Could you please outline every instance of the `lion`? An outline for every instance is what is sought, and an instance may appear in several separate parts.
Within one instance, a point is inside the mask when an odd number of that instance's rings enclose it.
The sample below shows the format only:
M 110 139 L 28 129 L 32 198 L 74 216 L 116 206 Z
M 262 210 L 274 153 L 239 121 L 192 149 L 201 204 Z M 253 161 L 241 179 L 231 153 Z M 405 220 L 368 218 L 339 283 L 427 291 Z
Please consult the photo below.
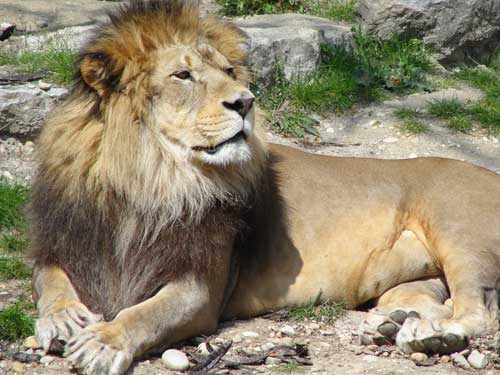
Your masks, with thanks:
M 267 143 L 262 130 L 256 125 L 254 96 L 250 90 L 244 34 L 230 23 L 200 16 L 195 5 L 179 0 L 136 0 L 121 7 L 82 50 L 78 62 L 77 82 L 68 98 L 49 117 L 39 137 L 39 168 L 32 192 L 32 218 L 33 294 L 39 313 L 35 334 L 46 352 L 63 343 L 66 357 L 75 368 L 86 374 L 122 374 L 144 353 L 162 350 L 186 338 L 214 332 L 220 320 L 252 317 L 288 306 L 307 304 L 320 293 L 323 300 L 342 301 L 347 309 L 372 301 L 375 305 L 359 328 L 361 344 L 395 343 L 405 351 L 448 353 L 463 349 L 470 338 L 498 329 L 498 284 L 500 273 L 500 175 L 464 162 L 437 158 L 394 160 L 328 157 Z

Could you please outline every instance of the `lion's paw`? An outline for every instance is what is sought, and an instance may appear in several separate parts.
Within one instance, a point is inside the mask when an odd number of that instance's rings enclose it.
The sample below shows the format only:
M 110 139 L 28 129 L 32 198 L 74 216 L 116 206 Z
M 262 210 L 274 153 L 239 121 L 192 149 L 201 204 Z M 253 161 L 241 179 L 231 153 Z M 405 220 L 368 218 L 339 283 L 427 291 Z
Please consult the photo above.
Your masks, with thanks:
M 360 344 L 365 345 L 369 345 L 373 344 L 377 345 L 394 344 L 397 335 L 405 321 L 410 317 L 419 318 L 419 314 L 414 311 L 406 311 L 399 309 L 386 313 L 377 309 L 373 309 L 368 314 L 366 318 L 360 325 L 358 332 Z
M 89 326 L 83 330 L 66 345 L 65 355 L 74 368 L 80 372 L 89 375 L 117 375 L 122 374 L 131 366 L 133 359 L 133 353 L 127 346 L 127 341 L 119 327 L 112 322 L 107 322 L 103 323 L 99 323 Z
M 102 319 L 101 315 L 95 314 L 88 310 L 86 306 L 76 301 L 65 302 L 57 301 L 42 317 L 36 320 L 35 327 L 35 334 L 43 349 L 46 353 L 52 350 L 57 350 L 63 346 L 58 342 L 67 342 L 84 328 L 89 325 L 96 323 Z
M 449 320 L 429 320 L 410 318 L 406 320 L 396 336 L 396 343 L 405 353 L 417 352 L 421 352 L 447 354 L 459 351 L 465 348 L 468 344 L 468 339 L 462 324 Z

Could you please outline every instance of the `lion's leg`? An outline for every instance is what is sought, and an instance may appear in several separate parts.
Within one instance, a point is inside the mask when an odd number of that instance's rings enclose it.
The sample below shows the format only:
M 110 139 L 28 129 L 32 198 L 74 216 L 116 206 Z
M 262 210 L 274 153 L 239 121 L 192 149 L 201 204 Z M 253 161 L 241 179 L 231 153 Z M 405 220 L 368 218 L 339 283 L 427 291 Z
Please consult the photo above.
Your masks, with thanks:
M 467 235 L 448 243 L 456 245 L 447 247 L 444 238 L 436 251 L 436 255 L 442 265 L 453 303 L 453 315 L 447 319 L 426 319 L 410 318 L 405 321 L 396 338 L 397 345 L 407 352 L 420 351 L 445 353 L 461 350 L 468 344 L 468 338 L 494 331 L 498 329 L 498 301 L 497 284 L 500 273 L 495 247 L 498 243 L 485 244 L 480 242 L 480 238 L 488 239 L 488 235 L 483 237 L 476 234 L 477 241 L 468 241 Z M 476 249 L 486 249 L 483 251 L 466 251 L 467 245 L 474 244 Z
M 67 344 L 65 354 L 74 367 L 86 374 L 91 375 L 120 374 L 126 371 L 131 364 L 133 359 L 154 348 L 164 347 L 181 340 L 195 335 L 212 333 L 216 328 L 218 316 L 218 298 L 212 299 L 208 286 L 193 277 L 186 277 L 185 279 L 169 283 L 164 287 L 153 297 L 139 304 L 123 310 L 112 321 L 99 323 L 89 326 Z
M 376 307 L 370 310 L 366 318 L 360 326 L 359 331 L 360 343 L 365 345 L 374 344 L 381 345 L 395 342 L 396 336 L 407 318 L 413 317 L 431 320 L 447 319 L 452 316 L 453 311 L 449 304 L 443 304 L 448 297 L 448 292 L 446 286 L 440 278 L 424 280 L 403 283 L 387 291 L 378 299 Z
M 68 277 L 60 267 L 54 265 L 50 266 L 45 266 L 35 265 L 33 272 L 33 299 L 37 306 L 39 317 L 36 322 L 35 328 L 36 336 L 40 343 L 43 349 L 47 352 L 52 349 L 57 350 L 62 348 L 58 341 L 68 341 L 85 327 L 90 324 L 98 322 L 102 317 L 91 312 L 81 303 Z

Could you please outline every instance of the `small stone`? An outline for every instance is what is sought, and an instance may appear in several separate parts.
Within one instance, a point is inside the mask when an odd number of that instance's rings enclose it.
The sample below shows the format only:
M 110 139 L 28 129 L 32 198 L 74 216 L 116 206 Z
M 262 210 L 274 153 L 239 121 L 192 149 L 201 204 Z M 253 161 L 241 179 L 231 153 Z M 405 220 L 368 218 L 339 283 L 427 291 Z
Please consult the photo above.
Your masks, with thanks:
M 218 371 L 214 374 L 219 375 L 223 375 L 228 374 L 231 372 L 227 369 L 223 369 Z
M 43 356 L 40 360 L 40 363 L 43 364 L 47 365 L 51 363 L 55 360 L 56 360 L 56 357 L 48 355 L 47 356 Z
M 41 90 L 46 91 L 51 90 L 49 89 L 53 86 L 49 83 L 45 82 L 41 80 L 39 81 L 38 82 L 38 86 Z
M 280 329 L 280 331 L 281 333 L 287 336 L 295 336 L 296 333 L 294 328 L 288 325 L 285 326 Z
M 267 357 L 265 361 L 265 364 L 268 365 L 277 365 L 281 363 L 282 362 L 281 359 L 273 357 Z
M 18 362 L 14 362 L 11 368 L 12 372 L 22 374 L 25 372 L 23 364 Z
M 440 361 L 442 363 L 449 363 L 451 360 L 450 356 L 446 355 L 442 355 L 444 356 L 441 356 Z
M 372 120 L 367 123 L 371 126 L 378 126 L 382 123 L 378 120 Z
M 470 354 L 467 359 L 471 366 L 477 369 L 481 369 L 485 368 L 488 364 L 488 358 L 477 350 L 473 350 Z
M 169 349 L 164 352 L 161 357 L 162 361 L 169 369 L 177 371 L 185 371 L 189 366 L 189 361 L 186 355 L 182 352 L 178 350 L 173 349 Z
M 272 349 L 276 346 L 273 343 L 269 342 L 264 344 L 260 347 L 262 351 L 267 351 Z
M 26 338 L 23 343 L 24 348 L 29 349 L 37 349 L 41 347 L 38 342 L 35 336 L 30 336 Z
M 383 139 L 383 142 L 386 143 L 395 143 L 399 141 L 399 139 L 395 137 L 390 137 Z
M 326 129 L 326 132 L 329 133 L 334 133 L 334 129 L 330 127 Z
M 242 336 L 246 338 L 254 338 L 259 336 L 260 335 L 256 332 L 252 331 L 246 331 L 242 333 Z
M 335 332 L 330 330 L 321 330 L 320 333 L 321 335 L 326 336 L 331 336 L 335 334 Z
M 418 363 L 426 361 L 428 358 L 428 356 L 426 354 L 418 352 L 417 352 L 410 354 L 410 358 L 413 362 Z
M 408 155 L 408 158 L 411 159 L 417 158 L 419 156 L 415 153 L 412 153 Z
M 206 342 L 202 343 L 197 346 L 197 353 L 206 356 L 208 356 L 210 353 L 207 346 Z
M 472 367 L 471 366 L 464 356 L 461 354 L 459 353 L 455 353 L 451 355 L 451 357 L 452 361 L 455 366 L 465 369 L 469 369 Z
M 2 177 L 6 179 L 6 180 L 10 180 L 10 181 L 14 179 L 13 175 L 8 171 L 4 171 L 1 175 L 0 177 Z

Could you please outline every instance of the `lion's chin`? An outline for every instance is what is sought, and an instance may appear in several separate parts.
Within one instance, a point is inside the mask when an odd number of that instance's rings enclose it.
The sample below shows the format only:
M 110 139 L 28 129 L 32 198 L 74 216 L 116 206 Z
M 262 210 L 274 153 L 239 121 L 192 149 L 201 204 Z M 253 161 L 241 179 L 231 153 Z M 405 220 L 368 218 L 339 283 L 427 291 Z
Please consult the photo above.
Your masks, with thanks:
M 218 148 L 217 152 L 211 152 L 199 151 L 198 156 L 204 163 L 212 165 L 223 166 L 227 166 L 233 164 L 243 164 L 251 160 L 252 156 L 251 148 L 247 141 L 243 137 L 236 142 L 225 144 Z

